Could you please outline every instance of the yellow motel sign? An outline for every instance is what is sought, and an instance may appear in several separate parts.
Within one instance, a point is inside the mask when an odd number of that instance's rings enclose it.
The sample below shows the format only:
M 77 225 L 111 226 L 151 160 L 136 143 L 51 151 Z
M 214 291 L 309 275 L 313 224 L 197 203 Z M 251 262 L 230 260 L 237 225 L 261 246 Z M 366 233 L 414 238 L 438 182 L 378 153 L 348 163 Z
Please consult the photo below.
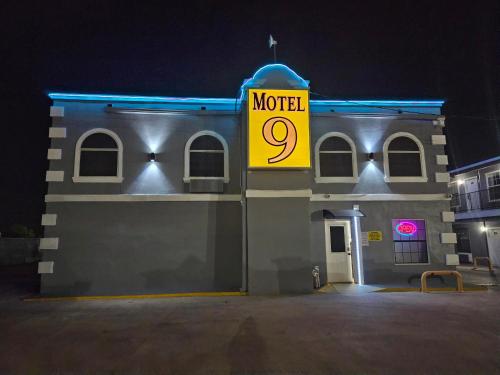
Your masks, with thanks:
M 309 106 L 309 95 L 308 90 L 282 90 L 248 89 L 248 167 L 269 169 L 276 168 L 311 168 L 310 151 Z

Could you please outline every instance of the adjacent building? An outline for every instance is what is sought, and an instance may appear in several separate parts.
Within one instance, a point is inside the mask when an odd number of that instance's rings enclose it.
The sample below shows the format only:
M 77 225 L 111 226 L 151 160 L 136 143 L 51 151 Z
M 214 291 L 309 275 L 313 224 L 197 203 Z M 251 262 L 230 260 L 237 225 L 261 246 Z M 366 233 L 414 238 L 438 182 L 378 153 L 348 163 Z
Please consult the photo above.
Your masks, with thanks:
M 450 185 L 451 206 L 455 214 L 456 221 L 453 226 L 457 236 L 457 251 L 463 263 L 471 263 L 475 257 L 489 257 L 494 266 L 500 267 L 500 156 L 489 159 L 451 170 L 452 179 Z
M 455 252 L 454 214 L 450 209 L 448 161 L 445 151 L 444 119 L 441 115 L 442 100 L 310 100 L 309 83 L 283 64 L 274 64 L 263 67 L 243 83 L 238 98 L 179 98 L 148 96 L 62 93 L 50 93 L 52 126 L 49 130 L 51 144 L 48 155 L 46 211 L 42 219 L 45 235 L 40 244 L 41 293 L 48 295 L 79 295 L 224 291 L 243 291 L 253 294 L 307 293 L 313 291 L 312 269 L 319 266 L 321 282 L 353 282 L 361 284 L 404 283 L 419 277 L 424 270 L 447 268 L 457 264 Z

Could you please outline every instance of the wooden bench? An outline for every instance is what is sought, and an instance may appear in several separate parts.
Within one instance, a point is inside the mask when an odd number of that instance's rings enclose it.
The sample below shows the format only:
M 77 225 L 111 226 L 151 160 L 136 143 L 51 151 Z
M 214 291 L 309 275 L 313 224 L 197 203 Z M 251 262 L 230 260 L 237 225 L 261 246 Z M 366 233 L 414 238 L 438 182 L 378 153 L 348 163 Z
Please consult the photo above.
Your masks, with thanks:
M 421 292 L 429 292 L 427 285 L 427 278 L 433 276 L 455 276 L 457 280 L 457 290 L 458 292 L 462 292 L 464 291 L 463 284 L 463 278 L 461 274 L 457 271 L 449 270 L 438 270 L 434 271 L 426 271 L 422 273 L 421 280 Z

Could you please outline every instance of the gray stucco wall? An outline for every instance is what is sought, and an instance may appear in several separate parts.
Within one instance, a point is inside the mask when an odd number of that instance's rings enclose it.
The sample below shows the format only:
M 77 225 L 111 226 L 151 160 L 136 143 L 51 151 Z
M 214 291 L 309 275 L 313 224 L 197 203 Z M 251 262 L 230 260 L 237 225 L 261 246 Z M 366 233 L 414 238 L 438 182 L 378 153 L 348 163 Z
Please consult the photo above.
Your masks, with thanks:
M 451 223 L 443 223 L 441 219 L 441 211 L 449 211 L 449 201 L 425 202 L 415 202 L 408 201 L 404 202 L 315 202 L 311 204 L 311 214 L 323 209 L 337 210 L 342 209 L 351 209 L 354 203 L 358 205 L 360 210 L 366 215 L 360 219 L 361 232 L 374 231 L 382 231 L 383 240 L 379 242 L 370 242 L 368 247 L 362 247 L 365 284 L 390 283 L 405 284 L 408 278 L 414 275 L 420 275 L 423 271 L 433 269 L 446 269 L 445 260 L 445 254 L 451 254 L 455 253 L 453 244 L 440 244 L 440 232 L 452 232 Z M 392 235 L 392 219 L 405 219 L 424 219 L 426 223 L 429 264 L 415 265 L 395 265 Z M 323 281 L 326 277 L 325 254 L 325 222 L 318 217 L 311 222 L 311 250 L 313 264 L 319 265 Z M 356 253 L 353 249 L 353 258 Z M 351 236 L 354 238 L 354 231 Z
M 446 194 L 447 183 L 435 183 L 435 172 L 445 172 L 446 166 L 437 166 L 436 155 L 444 155 L 444 146 L 431 145 L 431 135 L 442 134 L 442 128 L 435 126 L 426 116 L 317 113 L 311 114 L 311 170 L 295 171 L 247 171 L 245 159 L 245 109 L 239 114 L 228 111 L 196 111 L 155 114 L 142 112 L 124 113 L 109 110 L 106 103 L 69 101 L 61 100 L 53 104 L 64 107 L 64 117 L 53 117 L 53 126 L 67 128 L 67 138 L 51 140 L 51 148 L 62 148 L 62 159 L 50 161 L 50 171 L 65 171 L 64 181 L 49 183 L 48 194 L 175 194 L 190 193 L 184 181 L 184 146 L 192 135 L 201 130 L 214 130 L 227 141 L 229 152 L 229 183 L 224 184 L 224 194 L 240 194 L 242 188 L 258 190 L 299 190 L 312 189 L 313 194 Z M 43 259 L 55 261 L 53 274 L 44 274 L 42 278 L 42 292 L 48 294 L 108 294 L 227 290 L 238 290 L 242 285 L 242 270 L 247 259 L 242 259 L 242 208 L 240 202 L 133 202 L 69 203 L 48 203 L 47 213 L 57 213 L 57 225 L 45 227 L 45 237 L 59 237 L 59 250 L 43 250 Z M 299 198 L 251 198 L 247 200 L 246 226 L 248 233 L 248 289 L 255 294 L 266 294 L 310 292 L 312 287 L 311 266 L 320 265 L 324 276 L 324 228 L 320 222 L 311 221 L 311 213 L 322 208 L 351 208 L 355 202 L 310 202 L 306 196 Z M 451 232 L 450 225 L 439 222 L 441 211 L 449 211 L 449 201 L 433 202 L 360 202 L 360 208 L 368 217 L 361 219 L 361 231 L 374 230 L 385 222 L 384 242 L 369 247 L 369 255 L 364 258 L 366 283 L 401 280 L 422 266 L 394 266 L 390 238 L 390 219 L 409 217 L 426 219 L 433 231 L 428 241 L 432 267 L 442 265 L 445 253 L 454 245 L 439 245 L 439 232 Z M 72 182 L 76 142 L 83 133 L 94 128 L 109 128 L 120 137 L 124 146 L 122 183 L 76 183 Z M 359 176 L 359 183 L 315 183 L 315 146 L 319 137 L 332 130 L 348 135 L 356 145 Z M 416 136 L 424 146 L 428 182 L 414 183 L 385 183 L 384 176 L 382 146 L 386 138 L 396 132 L 407 132 Z M 113 107 L 140 108 L 141 104 L 113 103 Z M 157 163 L 147 162 L 149 152 L 156 152 Z M 365 155 L 370 152 L 375 153 L 375 161 L 368 162 Z M 147 104 L 148 108 L 162 108 L 161 104 Z
M 163 293 L 189 291 L 239 291 L 241 284 L 241 206 L 239 202 L 169 202 L 87 203 L 48 203 L 47 211 L 58 213 L 57 226 L 44 228 L 46 237 L 59 237 L 59 250 L 43 250 L 43 260 L 54 261 L 54 273 L 42 275 L 42 294 L 73 295 Z
M 311 258 L 309 247 L 310 240 L 309 233 L 309 217 L 308 212 L 309 198 L 248 198 L 247 203 L 248 245 L 248 265 L 249 293 L 254 294 L 270 294 L 307 293 L 312 291 Z
M 335 114 L 313 114 L 311 121 L 311 146 L 313 161 L 315 160 L 314 150 L 318 139 L 327 132 L 342 132 L 351 138 L 355 144 L 357 151 L 357 158 L 359 182 L 355 184 L 343 183 L 314 183 L 315 174 L 311 172 L 311 185 L 314 193 L 359 194 L 376 194 L 380 193 L 409 194 L 438 193 L 446 193 L 447 185 L 443 183 L 436 183 L 435 172 L 446 172 L 446 166 L 436 164 L 436 155 L 445 155 L 444 146 L 440 145 L 432 145 L 431 141 L 432 135 L 442 135 L 442 128 L 433 125 L 431 121 L 427 121 L 395 116 L 342 116 Z M 384 141 L 395 132 L 405 132 L 410 133 L 417 137 L 424 146 L 428 182 L 422 183 L 388 183 L 384 182 L 383 147 Z M 375 160 L 371 162 L 367 160 L 367 155 L 370 151 L 374 153 Z
M 154 194 L 185 193 L 189 190 L 182 180 L 184 174 L 184 148 L 188 138 L 200 130 L 211 130 L 220 134 L 227 142 L 229 147 L 230 181 L 225 187 L 224 193 L 240 193 L 241 153 L 240 131 L 239 124 L 241 115 L 223 114 L 212 112 L 173 113 L 169 115 L 112 113 L 106 112 L 106 103 L 84 103 L 62 101 L 54 103 L 65 108 L 65 117 L 53 119 L 53 126 L 67 127 L 67 139 L 52 139 L 52 148 L 60 148 L 64 151 L 62 160 L 51 160 L 50 170 L 65 170 L 65 182 L 49 185 L 49 194 L 112 194 L 116 193 L 135 194 Z M 311 173 L 298 171 L 290 178 L 289 185 L 304 186 L 303 179 L 307 177 L 314 192 L 343 194 L 352 193 L 437 193 L 446 192 L 445 184 L 435 182 L 435 172 L 446 172 L 446 166 L 437 166 L 436 155 L 444 155 L 444 146 L 431 145 L 431 135 L 442 134 L 442 128 L 432 125 L 432 121 L 425 121 L 395 116 L 369 117 L 356 117 L 326 113 L 311 115 L 311 150 L 313 165 Z M 103 184 L 73 183 L 71 179 L 73 175 L 75 146 L 78 139 L 84 132 L 97 127 L 103 127 L 111 130 L 119 135 L 124 145 L 124 180 L 122 184 Z M 356 145 L 360 181 L 356 184 L 328 184 L 314 182 L 314 148 L 318 139 L 324 134 L 332 131 L 341 132 L 349 136 Z M 428 183 L 385 183 L 384 176 L 382 146 L 388 135 L 403 131 L 414 135 L 424 144 Z M 269 178 L 265 177 L 266 172 L 260 172 L 263 184 L 272 189 L 280 172 L 267 172 Z M 156 152 L 158 161 L 153 168 L 146 159 L 149 152 Z M 374 162 L 368 162 L 365 155 L 372 151 L 375 156 Z
M 50 161 L 50 170 L 65 170 L 64 182 L 49 184 L 48 194 L 158 194 L 189 193 L 189 187 L 183 182 L 184 172 L 184 150 L 189 137 L 202 130 L 211 130 L 221 135 L 228 142 L 229 156 L 229 183 L 224 186 L 224 193 L 236 194 L 240 193 L 240 163 L 239 116 L 236 115 L 197 111 L 187 112 L 173 112 L 169 114 L 125 113 L 110 113 L 106 111 L 106 103 L 85 103 L 60 101 L 53 105 L 64 107 L 64 117 L 53 117 L 53 127 L 67 127 L 67 138 L 52 139 L 50 147 L 62 149 L 62 159 Z M 106 128 L 116 133 L 123 143 L 124 150 L 123 159 L 123 175 L 124 179 L 122 183 L 73 183 L 75 147 L 78 140 L 83 133 L 94 128 Z M 157 163 L 149 163 L 146 156 L 152 152 L 156 153 Z

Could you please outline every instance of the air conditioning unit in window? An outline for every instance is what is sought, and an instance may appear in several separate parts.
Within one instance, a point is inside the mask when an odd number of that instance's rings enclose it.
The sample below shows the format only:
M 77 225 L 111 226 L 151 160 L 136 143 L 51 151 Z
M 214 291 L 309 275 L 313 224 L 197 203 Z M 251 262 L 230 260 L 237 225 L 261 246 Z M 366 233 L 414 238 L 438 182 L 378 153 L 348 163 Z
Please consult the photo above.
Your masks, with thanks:
M 223 193 L 224 188 L 224 184 L 223 180 L 219 179 L 192 179 L 189 183 L 189 193 Z

